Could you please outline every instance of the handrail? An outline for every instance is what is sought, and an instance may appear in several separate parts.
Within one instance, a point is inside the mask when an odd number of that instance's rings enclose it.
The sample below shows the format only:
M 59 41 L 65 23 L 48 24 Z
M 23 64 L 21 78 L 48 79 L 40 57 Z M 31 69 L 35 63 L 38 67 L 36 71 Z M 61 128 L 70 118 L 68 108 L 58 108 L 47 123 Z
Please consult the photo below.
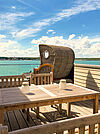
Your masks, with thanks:
M 100 69 L 100 65 L 95 65 L 83 64 L 74 64 L 75 67 L 79 67 L 90 68 L 96 69 Z

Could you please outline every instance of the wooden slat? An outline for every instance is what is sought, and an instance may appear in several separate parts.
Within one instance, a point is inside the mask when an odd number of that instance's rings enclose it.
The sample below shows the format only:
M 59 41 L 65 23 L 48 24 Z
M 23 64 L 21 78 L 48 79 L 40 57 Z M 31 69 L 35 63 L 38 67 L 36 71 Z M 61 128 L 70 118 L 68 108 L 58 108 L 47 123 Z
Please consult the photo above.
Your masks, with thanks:
M 54 73 L 50 72 L 50 83 L 54 82 L 53 81 L 53 74 Z
M 72 130 L 68 130 L 68 134 L 75 134 L 75 129 L 70 129 Z
M 96 83 L 95 80 L 89 80 L 87 79 L 86 81 L 82 79 L 76 79 L 74 80 L 88 85 L 90 85 L 100 87 L 100 83 Z
M 77 72 L 81 72 L 86 73 L 91 72 L 93 74 L 100 75 L 100 69 L 95 69 L 85 68 L 79 67 L 81 68 L 77 67 L 74 67 L 74 71 Z
M 74 84 L 84 87 L 88 87 L 87 88 L 95 90 L 100 91 L 100 87 L 98 87 L 98 86 L 94 84 L 93 86 L 92 83 L 87 83 L 89 84 L 85 83 L 81 82 L 83 81 L 76 80 L 75 79 Z
M 2 81 L 1 85 L 2 89 L 4 86 L 4 79 L 2 77 L 1 81 Z
M 8 128 L 8 131 L 11 131 L 11 129 L 9 121 L 7 115 L 6 111 L 4 114 L 4 126 L 5 124 Z
M 48 84 L 46 82 L 46 76 L 44 76 L 44 84 Z
M 12 131 L 20 129 L 19 128 L 19 126 L 15 117 L 13 111 L 8 111 L 10 112 L 7 112 L 9 118 L 10 126 L 11 124 L 11 129 Z M 12 124 L 12 122 L 13 122 L 13 123 Z
M 16 88 L 16 78 L 14 78 L 14 85 Z
M 95 129 L 94 131 L 95 127 L 95 125 L 93 124 L 91 125 L 89 125 L 89 129 L 88 132 L 89 130 L 88 134 L 94 134 Z
M 83 127 L 79 127 L 79 131 L 78 134 L 84 134 L 85 132 L 85 126 L 81 126 Z
M 50 77 L 48 75 L 47 78 L 47 84 L 51 83 L 48 81 L 50 81 Z
M 20 128 L 20 129 L 28 127 L 22 115 L 19 110 L 15 110 L 14 112 L 14 116 L 15 115 Z M 23 114 L 24 114 L 24 113 L 23 112 Z M 12 123 L 13 123 L 13 122 L 12 121 Z
M 8 78 L 6 78 L 6 86 L 8 89 Z
M 43 85 L 43 76 L 41 76 L 41 85 Z
M 34 77 L 34 83 L 36 86 L 36 77 Z
M 100 79 L 96 79 L 95 77 L 95 79 L 91 76 L 92 77 L 87 77 L 75 75 L 74 79 L 77 80 L 83 80 L 85 83 L 88 79 L 88 81 L 93 82 L 100 84 Z
M 39 86 L 40 82 L 40 77 L 38 75 L 37 79 L 37 83 Z
M 20 85 L 20 78 L 18 78 L 18 85 Z
M 1 122 L 3 126 L 4 124 L 4 109 L 0 109 L 0 116 L 1 114 L 0 120 L 0 124 Z
M 10 87 L 12 87 L 12 78 L 10 78 Z
M 77 71 L 79 72 L 74 72 L 74 75 L 78 77 L 78 76 L 82 77 L 80 76 L 91 78 L 91 77 L 95 79 L 100 79 L 100 75 L 96 75 L 89 73 L 91 72 L 87 73 L 81 72 Z
M 83 64 L 74 64 L 74 67 L 82 67 L 88 69 L 86 68 L 96 69 L 100 69 L 100 65 L 95 65 Z
M 100 134 L 100 123 L 98 123 L 97 130 L 97 134 Z

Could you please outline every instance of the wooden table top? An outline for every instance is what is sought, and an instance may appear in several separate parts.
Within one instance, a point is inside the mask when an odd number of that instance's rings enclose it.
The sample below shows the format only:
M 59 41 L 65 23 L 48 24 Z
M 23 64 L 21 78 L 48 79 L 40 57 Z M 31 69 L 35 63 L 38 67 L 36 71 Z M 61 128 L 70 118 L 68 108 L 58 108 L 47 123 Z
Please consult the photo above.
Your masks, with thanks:
M 57 84 L 42 85 L 40 86 L 41 85 L 35 86 L 34 84 L 33 88 L 31 85 L 30 89 L 26 89 L 26 91 L 24 88 L 20 87 L 3 88 L 0 89 L 0 107 L 5 106 L 9 106 L 19 104 L 23 104 L 32 102 L 36 102 L 46 100 L 50 100 L 60 98 L 60 99 L 63 98 L 79 97 L 81 96 L 90 95 L 99 94 L 99 92 L 85 88 L 72 84 L 67 83 L 66 85 L 66 89 L 59 89 L 59 85 Z

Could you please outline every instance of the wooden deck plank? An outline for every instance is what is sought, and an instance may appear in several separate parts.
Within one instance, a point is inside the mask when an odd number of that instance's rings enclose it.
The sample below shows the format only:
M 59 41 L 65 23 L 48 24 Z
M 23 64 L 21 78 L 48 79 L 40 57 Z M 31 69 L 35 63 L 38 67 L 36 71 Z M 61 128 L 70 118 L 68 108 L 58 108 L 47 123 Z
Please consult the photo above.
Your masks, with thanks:
M 39 117 L 37 118 L 36 113 L 33 110 L 30 110 L 30 117 L 33 121 L 35 125 L 41 125 L 44 124 L 40 119 Z M 40 115 L 39 116 L 40 116 Z
M 8 126 L 8 131 L 11 131 L 11 129 L 8 119 L 7 114 L 8 113 L 4 112 L 4 124 Z
M 20 110 L 14 110 L 14 114 L 16 118 L 17 122 L 18 123 L 20 128 L 24 128 L 28 127 L 21 113 L 20 114 Z
M 35 126 L 35 124 L 31 118 L 30 118 L 28 122 L 27 120 L 27 116 L 26 112 L 24 113 L 20 110 L 21 113 L 24 119 L 24 120 L 26 123 L 28 127 Z
M 11 131 L 13 131 L 19 129 L 19 126 L 14 115 L 13 111 L 9 111 L 8 113 L 7 111 L 9 123 L 11 127 Z

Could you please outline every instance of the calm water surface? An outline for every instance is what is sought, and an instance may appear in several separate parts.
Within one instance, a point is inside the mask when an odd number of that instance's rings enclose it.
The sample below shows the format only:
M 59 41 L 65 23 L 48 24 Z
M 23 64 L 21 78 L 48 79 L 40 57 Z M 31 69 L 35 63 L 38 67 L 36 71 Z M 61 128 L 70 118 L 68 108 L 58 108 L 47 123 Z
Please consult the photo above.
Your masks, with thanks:
M 38 60 L 0 60 L 0 76 L 15 75 L 19 75 L 23 73 L 26 73 L 32 71 L 33 73 L 33 68 L 38 68 L 40 63 L 40 61 Z M 100 61 L 90 61 L 80 60 L 76 60 L 75 63 L 78 64 L 87 64 L 96 65 L 100 65 Z

